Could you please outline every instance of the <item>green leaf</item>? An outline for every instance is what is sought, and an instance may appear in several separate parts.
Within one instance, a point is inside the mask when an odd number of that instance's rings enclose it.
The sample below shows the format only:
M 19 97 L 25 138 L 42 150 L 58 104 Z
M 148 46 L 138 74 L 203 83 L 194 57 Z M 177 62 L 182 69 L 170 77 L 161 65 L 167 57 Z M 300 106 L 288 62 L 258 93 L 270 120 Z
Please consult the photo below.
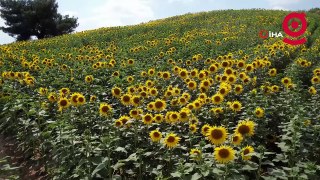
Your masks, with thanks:
M 173 172 L 175 173 L 171 173 L 172 178 L 173 177 L 178 177 L 179 178 L 183 175 L 179 172 Z
M 122 152 L 126 153 L 128 152 L 124 149 L 126 148 L 121 147 L 117 147 L 115 150 L 115 151 L 120 152 Z
M 225 172 L 217 168 L 213 168 L 212 172 L 217 175 L 220 175 Z
M 113 167 L 113 168 L 115 171 L 119 169 L 121 167 L 125 165 L 125 163 L 119 162 L 117 162 Z
M 103 163 L 102 163 L 98 165 L 94 170 L 91 175 L 93 177 L 96 173 L 105 168 L 105 164 Z
M 201 174 L 197 173 L 196 173 L 192 175 L 191 180 L 197 180 L 201 178 L 203 176 Z

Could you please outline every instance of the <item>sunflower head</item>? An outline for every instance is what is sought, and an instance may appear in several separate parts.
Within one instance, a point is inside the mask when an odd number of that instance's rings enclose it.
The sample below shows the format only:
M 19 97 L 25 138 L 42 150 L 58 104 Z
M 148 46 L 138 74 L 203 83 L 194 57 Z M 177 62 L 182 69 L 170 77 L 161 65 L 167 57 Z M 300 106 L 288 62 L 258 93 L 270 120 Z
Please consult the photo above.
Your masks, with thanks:
M 166 107 L 166 102 L 164 100 L 158 99 L 154 102 L 154 110 L 159 111 L 159 112 L 164 110 Z
M 221 147 L 216 147 L 214 150 L 214 156 L 215 160 L 219 163 L 221 163 L 225 164 L 234 160 L 235 158 L 235 151 L 232 147 L 228 146 L 219 146 Z
M 154 130 L 150 132 L 149 135 L 153 143 L 154 142 L 159 142 L 160 141 L 162 137 L 162 133 L 161 132 L 157 130 Z
M 164 145 L 165 143 L 166 147 L 171 148 L 173 148 L 177 146 L 181 138 L 176 135 L 177 134 L 171 133 L 169 134 L 168 134 L 164 140 Z
M 244 160 L 250 160 L 251 158 L 251 156 L 250 155 L 246 155 L 253 152 L 254 152 L 254 148 L 251 146 L 247 146 L 243 148 L 242 147 L 241 153 L 243 161 Z
M 215 126 L 211 127 L 208 131 L 206 135 L 211 142 L 213 144 L 218 145 L 224 143 L 227 137 L 227 131 L 225 127 L 220 126 L 216 127 L 218 126 Z
M 254 112 L 255 115 L 259 118 L 265 117 L 264 116 L 264 110 L 262 108 L 258 107 L 257 107 Z
M 204 124 L 206 125 L 203 125 L 201 129 L 201 132 L 205 137 L 211 127 L 209 124 Z
M 121 96 L 121 103 L 126 106 L 132 105 L 131 104 L 131 97 L 133 97 L 129 94 L 125 94 Z
M 189 125 L 189 129 L 192 133 L 196 133 L 197 129 L 197 125 L 195 124 L 191 124 Z
M 241 111 L 242 105 L 239 101 L 234 101 L 230 106 L 231 109 L 236 112 Z
M 317 91 L 315 87 L 313 86 L 311 86 L 308 91 L 311 95 L 316 95 L 317 93 Z
M 160 123 L 162 122 L 164 117 L 163 116 L 162 114 L 156 114 L 153 119 L 155 121 L 153 122 Z
M 105 103 L 101 103 L 99 109 L 100 115 L 103 116 L 107 116 L 111 114 L 112 112 L 112 108 L 109 104 Z
M 239 122 L 235 130 L 235 133 L 238 134 L 238 133 L 242 135 L 243 136 L 250 136 L 254 135 L 254 133 L 255 123 L 253 121 L 249 120 L 243 120 Z
M 112 88 L 111 92 L 112 90 L 112 96 L 117 97 L 117 98 L 121 97 L 121 92 L 122 92 L 120 88 L 119 87 L 116 87 Z
M 59 99 L 58 104 L 59 110 L 62 110 L 68 108 L 70 106 L 70 102 L 69 99 L 63 97 Z
M 190 155 L 193 159 L 197 161 L 201 159 L 202 158 L 202 154 L 201 150 L 197 149 L 191 149 L 190 151 Z
M 151 125 L 153 121 L 153 115 L 148 113 L 149 114 L 145 114 L 142 119 L 143 119 L 143 123 L 147 125 Z
M 243 140 L 243 136 L 240 134 L 234 134 L 231 138 L 231 143 L 235 145 L 240 145 Z
M 212 99 L 211 97 L 213 104 L 217 104 L 215 105 L 220 104 L 224 101 L 222 100 L 224 100 L 223 95 L 222 96 L 219 92 L 217 95 L 216 93 L 213 97 L 212 95 Z
M 87 75 L 85 78 L 85 82 L 87 83 L 91 83 L 94 79 L 92 75 Z

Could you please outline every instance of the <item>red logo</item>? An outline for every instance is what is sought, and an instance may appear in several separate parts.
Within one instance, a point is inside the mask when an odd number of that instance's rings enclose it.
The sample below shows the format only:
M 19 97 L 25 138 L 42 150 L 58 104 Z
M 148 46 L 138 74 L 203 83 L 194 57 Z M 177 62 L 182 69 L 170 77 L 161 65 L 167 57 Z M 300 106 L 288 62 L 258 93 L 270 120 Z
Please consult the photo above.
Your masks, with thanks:
M 301 13 L 293 12 L 288 15 L 285 18 L 282 25 L 284 32 L 288 35 L 292 37 L 297 38 L 305 33 L 307 26 L 306 14 L 305 13 Z M 304 36 L 304 38 L 292 40 L 293 39 L 284 38 L 283 41 L 291 45 L 298 45 L 306 43 L 306 39 Z M 301 25 L 300 30 L 296 31 L 297 32 L 293 31 L 299 28 L 299 22 L 294 19 L 299 19 L 301 23 Z M 291 27 L 294 30 L 292 30 L 289 28 L 289 24 L 290 20 L 292 20 L 290 25 Z
M 269 37 L 269 31 L 265 30 L 261 30 L 259 33 L 260 38 L 265 39 Z

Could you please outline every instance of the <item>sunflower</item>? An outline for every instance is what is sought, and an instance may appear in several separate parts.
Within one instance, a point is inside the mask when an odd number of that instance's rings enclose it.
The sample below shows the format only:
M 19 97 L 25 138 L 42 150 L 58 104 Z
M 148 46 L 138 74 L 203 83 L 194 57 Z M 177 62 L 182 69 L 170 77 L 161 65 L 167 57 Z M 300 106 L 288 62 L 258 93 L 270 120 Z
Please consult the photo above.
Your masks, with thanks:
M 197 86 L 197 83 L 195 81 L 192 81 L 188 82 L 188 89 L 191 90 L 195 90 Z
M 56 93 L 52 92 L 50 94 L 49 92 L 48 99 L 49 101 L 53 103 L 53 102 L 57 101 L 57 97 Z
M 179 96 L 181 92 L 181 88 L 180 90 L 178 87 L 174 87 L 176 88 L 173 88 L 172 92 L 173 90 L 173 96 Z
M 178 102 L 180 106 L 182 106 L 188 103 L 187 102 L 187 101 L 185 97 L 182 96 L 178 98 Z
M 168 134 L 164 140 L 164 144 L 169 148 L 173 148 L 177 146 L 181 138 L 176 135 L 177 134 L 171 133 L 169 134 Z
M 120 76 L 120 72 L 118 71 L 114 71 L 116 72 L 113 72 L 112 76 L 115 77 L 119 77 Z
M 217 104 L 215 105 L 220 104 L 223 102 L 224 98 L 220 93 L 213 95 L 211 99 L 212 99 L 213 104 Z
M 112 92 L 112 96 L 119 98 L 121 95 L 121 89 L 118 87 L 113 87 L 111 91 Z
M 123 124 L 121 120 L 119 119 L 117 120 L 116 120 L 114 124 L 116 127 L 120 127 L 124 125 Z
M 150 88 L 149 90 L 149 94 L 152 96 L 157 96 L 158 94 L 158 90 L 155 88 Z
M 182 79 L 186 79 L 188 76 L 188 71 L 186 69 L 182 69 L 181 71 L 180 69 L 179 75 Z
M 125 94 L 121 96 L 121 103 L 126 106 L 129 106 L 131 104 L 131 100 L 132 96 L 129 94 Z
M 141 103 L 141 101 L 140 96 L 137 95 L 133 95 L 131 98 L 131 104 L 136 107 L 140 105 Z
M 166 102 L 164 100 L 158 99 L 154 102 L 154 110 L 159 112 L 164 110 L 166 107 Z
M 250 136 L 254 135 L 254 128 L 256 124 L 252 121 L 248 120 L 243 120 L 239 122 L 235 130 L 235 133 L 239 133 L 240 134 L 243 136 L 247 135 Z
M 230 108 L 234 111 L 238 111 L 236 112 L 241 111 L 242 105 L 239 101 L 235 101 L 231 104 Z
M 62 97 L 66 97 L 70 92 L 70 89 L 68 88 L 63 88 L 59 90 L 60 94 Z
M 79 94 L 77 98 L 77 105 L 84 105 L 86 102 L 86 100 L 84 96 L 85 95 Z
M 311 95 L 313 95 L 317 94 L 317 89 L 316 91 L 315 87 L 311 86 L 308 91 Z
M 90 96 L 90 102 L 94 102 L 97 98 L 95 95 L 91 95 L 93 96 Z
M 48 89 L 46 88 L 44 88 L 40 87 L 39 90 L 39 94 L 43 96 L 47 94 L 48 93 Z M 1 80 L 0 79 L 0 81 L 1 81 Z
M 228 83 L 233 84 L 235 83 L 237 79 L 235 75 L 228 75 L 227 78 Z
M 155 73 L 155 69 L 152 68 L 148 70 L 148 74 L 149 76 L 153 76 Z
M 159 123 L 161 123 L 163 120 L 163 115 L 161 114 L 156 114 L 153 118 L 154 122 Z
M 243 91 L 243 86 L 239 84 L 237 85 L 235 85 L 234 90 L 234 92 L 238 95 L 242 93 Z
M 246 72 L 250 72 L 254 71 L 254 67 L 253 64 L 247 64 L 245 68 Z
M 162 78 L 166 80 L 169 80 L 171 76 L 169 72 L 167 71 L 166 71 L 162 73 Z
M 77 106 L 78 104 L 78 96 L 81 94 L 77 93 L 73 93 L 70 98 L 71 103 L 73 106 Z
M 137 119 L 139 119 L 140 116 L 139 109 L 131 109 L 129 113 L 130 117 Z
M 221 147 L 216 147 L 214 150 L 214 155 L 215 159 L 218 163 L 222 163 L 224 164 L 234 160 L 235 158 L 235 151 L 232 147 L 228 146 L 219 146 Z
M 190 156 L 195 160 L 200 160 L 201 158 L 201 154 L 202 156 L 201 150 L 197 149 L 191 149 L 190 152 Z
M 240 145 L 243 140 L 243 136 L 240 134 L 234 134 L 231 138 L 231 143 L 235 145 Z
M 68 108 L 70 105 L 70 101 L 66 98 L 63 97 L 59 99 L 58 104 L 60 110 Z
M 289 86 L 287 85 L 291 84 L 292 80 L 290 78 L 286 77 L 285 77 L 281 79 L 282 84 L 286 86 Z
M 180 113 L 174 111 L 172 112 L 171 113 L 169 117 L 169 122 L 174 123 L 178 122 L 180 119 Z
M 152 124 L 153 120 L 153 118 L 152 114 L 148 113 L 149 114 L 145 114 L 142 119 L 143 119 L 144 124 L 148 125 Z
M 203 125 L 201 129 L 201 132 L 205 137 L 211 127 L 209 124 L 204 124 L 206 125 Z
M 208 131 L 206 135 L 211 142 L 213 144 L 218 145 L 224 143 L 225 139 L 226 141 L 227 136 L 227 132 L 226 128 L 225 128 L 221 126 L 214 126 L 212 127 L 208 130 Z
M 140 76 L 145 77 L 147 76 L 147 72 L 143 71 L 141 71 Z
M 189 103 L 188 105 L 187 103 L 187 107 L 190 111 L 191 110 L 195 109 L 195 107 L 193 103 Z
M 278 71 L 274 68 L 270 69 L 268 73 L 270 77 L 271 76 L 273 76 L 271 77 L 276 76 L 277 72 Z
M 224 112 L 223 109 L 224 108 L 218 107 L 217 108 L 213 108 L 211 109 L 211 113 L 212 113 L 217 116 L 220 114 L 222 114 Z
M 131 118 L 125 115 L 121 116 L 119 119 L 122 123 L 124 126 L 130 119 Z
M 223 96 L 225 96 L 230 92 L 231 88 L 232 87 L 227 86 L 229 85 L 225 83 L 222 83 L 219 88 L 219 89 L 218 93 L 222 95 Z
M 314 84 L 318 84 L 320 82 L 320 78 L 317 76 L 313 76 L 311 80 L 311 83 Z
M 197 131 L 197 127 L 196 124 L 190 124 L 189 126 L 189 130 L 193 133 L 195 133 Z
M 92 75 L 87 75 L 85 78 L 85 82 L 87 83 L 91 83 L 94 79 Z
M 151 102 L 147 104 L 147 110 L 151 111 L 154 110 L 154 105 L 155 107 L 154 102 Z
M 257 117 L 260 118 L 264 116 L 264 110 L 262 108 L 258 107 L 257 107 L 254 112 Z
M 250 160 L 251 158 L 251 156 L 246 154 L 253 153 L 254 152 L 254 148 L 251 146 L 247 146 L 243 148 L 242 147 L 241 153 L 243 161 L 244 160 Z
M 272 86 L 271 87 L 272 92 L 278 92 L 280 88 L 278 87 L 280 86 L 274 85 Z
M 128 76 L 126 79 L 128 83 L 132 83 L 134 81 L 134 77 L 132 76 Z
M 110 115 L 111 111 L 112 113 L 112 108 L 109 104 L 105 103 L 101 103 L 99 109 L 100 115 L 102 116 L 106 116 Z
M 154 130 L 150 132 L 149 135 L 153 143 L 154 142 L 159 142 L 160 141 L 162 137 L 162 133 L 161 132 L 157 130 Z
M 180 119 L 183 123 L 184 122 L 188 121 L 190 113 L 191 113 L 189 109 L 187 108 L 182 108 L 179 113 L 180 117 Z

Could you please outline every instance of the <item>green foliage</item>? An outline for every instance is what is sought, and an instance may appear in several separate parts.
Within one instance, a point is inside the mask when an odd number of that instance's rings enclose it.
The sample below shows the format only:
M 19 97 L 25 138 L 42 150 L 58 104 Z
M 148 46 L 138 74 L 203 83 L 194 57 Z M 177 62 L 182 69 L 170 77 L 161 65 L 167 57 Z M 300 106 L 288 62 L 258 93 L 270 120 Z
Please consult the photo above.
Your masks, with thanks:
M 78 26 L 77 22 L 77 18 L 67 16 L 63 16 L 57 12 L 58 5 L 55 0 L 18 0 L 20 1 L 12 0 L 1 0 L 0 3 L 1 8 L 0 12 L 1 16 L 5 21 L 6 27 L 1 27 L 1 30 L 13 37 L 15 37 L 18 41 L 25 40 L 29 40 L 31 36 L 35 36 L 39 39 L 70 33 Z

